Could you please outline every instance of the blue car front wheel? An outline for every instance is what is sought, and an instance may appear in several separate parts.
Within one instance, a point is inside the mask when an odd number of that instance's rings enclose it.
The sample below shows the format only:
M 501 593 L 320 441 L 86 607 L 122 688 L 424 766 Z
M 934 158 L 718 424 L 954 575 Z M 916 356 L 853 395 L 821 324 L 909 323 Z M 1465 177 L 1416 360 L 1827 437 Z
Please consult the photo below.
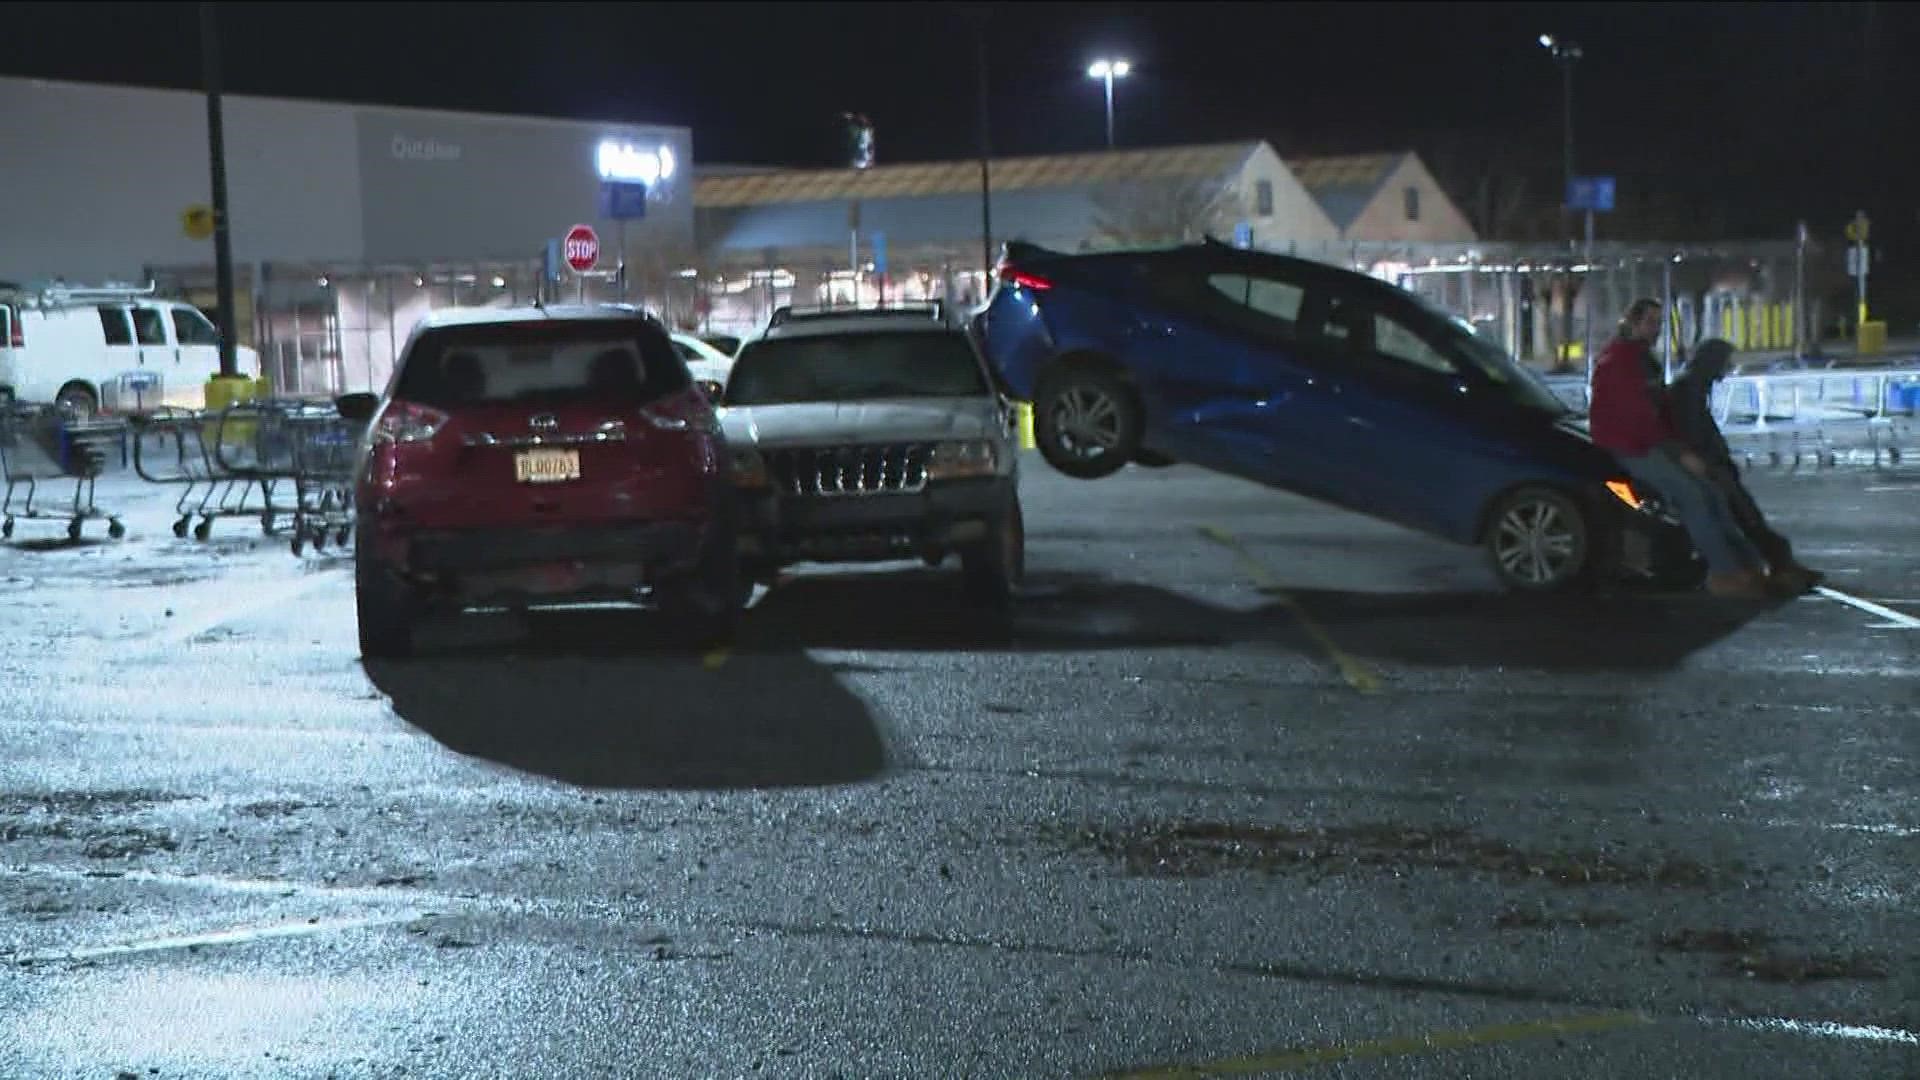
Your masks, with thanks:
M 1529 486 L 1504 495 L 1490 516 L 1485 541 L 1494 572 L 1507 589 L 1526 592 L 1555 592 L 1575 587 L 1589 579 L 1594 532 L 1585 509 L 1572 497 L 1553 488 Z

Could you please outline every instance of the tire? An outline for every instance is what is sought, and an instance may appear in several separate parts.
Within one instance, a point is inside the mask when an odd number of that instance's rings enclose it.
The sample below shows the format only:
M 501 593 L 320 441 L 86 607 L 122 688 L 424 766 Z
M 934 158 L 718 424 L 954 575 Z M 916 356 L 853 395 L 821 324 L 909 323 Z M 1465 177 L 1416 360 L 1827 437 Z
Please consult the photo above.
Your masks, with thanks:
M 961 551 L 963 586 L 970 601 L 991 608 L 1004 608 L 1010 604 L 1024 577 L 1024 518 L 1017 494 L 1007 510 L 992 524 L 989 540 Z
M 1524 593 L 1548 593 L 1568 591 L 1585 586 L 1592 578 L 1596 531 L 1585 508 L 1569 495 L 1544 486 L 1527 486 L 1502 496 L 1489 514 L 1483 542 L 1495 574 L 1507 590 Z
M 356 561 L 355 574 L 358 635 L 363 659 L 395 659 L 410 656 L 413 650 L 413 628 L 418 616 L 418 602 L 411 589 L 385 566 L 369 555 Z M 362 545 L 362 551 L 370 551 L 370 545 Z
M 67 412 L 77 420 L 90 420 L 98 413 L 98 399 L 93 390 L 84 384 L 70 383 L 60 389 L 55 398 L 56 409 Z
M 1035 441 L 1044 459 L 1062 474 L 1081 479 L 1097 479 L 1116 473 L 1139 453 L 1144 421 L 1141 406 L 1131 387 L 1108 369 L 1077 364 L 1052 371 L 1042 378 L 1033 402 Z

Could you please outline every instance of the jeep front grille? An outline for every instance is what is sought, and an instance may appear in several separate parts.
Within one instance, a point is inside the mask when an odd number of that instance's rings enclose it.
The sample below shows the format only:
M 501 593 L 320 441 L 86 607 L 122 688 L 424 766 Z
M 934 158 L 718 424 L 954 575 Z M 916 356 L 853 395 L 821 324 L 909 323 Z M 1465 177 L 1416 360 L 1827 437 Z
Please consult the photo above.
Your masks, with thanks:
M 803 496 L 831 496 L 917 492 L 927 485 L 927 465 L 933 449 L 929 442 L 771 450 L 764 453 L 767 467 L 777 489 L 784 494 Z

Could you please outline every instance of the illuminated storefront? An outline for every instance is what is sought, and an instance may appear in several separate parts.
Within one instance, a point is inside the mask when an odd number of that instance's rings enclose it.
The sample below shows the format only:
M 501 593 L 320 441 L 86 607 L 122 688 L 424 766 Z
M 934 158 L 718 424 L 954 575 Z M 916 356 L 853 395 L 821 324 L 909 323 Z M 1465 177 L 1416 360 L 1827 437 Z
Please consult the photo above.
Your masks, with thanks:
M 445 306 L 528 302 L 535 296 L 546 248 L 577 223 L 600 233 L 600 276 L 581 279 L 564 270 L 554 289 L 568 298 L 625 299 L 666 310 L 690 305 L 694 284 L 676 274 L 693 262 L 692 138 L 687 128 L 418 110 L 231 96 L 224 103 L 231 233 L 236 275 L 236 336 L 259 348 L 272 378 L 308 394 L 361 384 L 391 368 L 394 350 L 423 313 Z M 7 244 L 0 248 L 0 281 L 155 281 L 164 292 L 214 306 L 212 243 L 183 230 L 182 215 L 209 199 L 204 96 L 188 92 L 0 77 L 0 145 L 35 147 L 6 171 Z M 140 160 L 102 167 L 101 146 L 140 146 Z M 604 184 L 611 179 L 637 198 L 609 207 Z M 624 247 L 628 268 L 624 287 L 610 275 Z

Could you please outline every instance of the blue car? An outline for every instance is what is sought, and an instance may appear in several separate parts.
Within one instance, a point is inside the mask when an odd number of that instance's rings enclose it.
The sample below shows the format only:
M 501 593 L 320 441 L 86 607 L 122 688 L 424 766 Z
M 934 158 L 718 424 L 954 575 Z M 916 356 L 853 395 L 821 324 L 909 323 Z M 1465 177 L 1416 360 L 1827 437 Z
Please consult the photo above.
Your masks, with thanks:
M 1212 241 L 1160 250 L 1065 254 L 1022 243 L 1007 244 L 988 303 L 972 318 L 971 329 L 1009 397 L 1032 403 L 1037 447 L 1052 467 L 1070 476 L 1094 480 L 1128 465 L 1190 464 L 1296 493 L 1457 542 L 1485 547 L 1500 581 L 1515 591 L 1543 592 L 1628 578 L 1651 579 L 1666 587 L 1695 585 L 1705 570 L 1677 522 L 1648 492 L 1637 491 L 1610 454 L 1592 444 L 1583 425 L 1538 377 L 1463 322 L 1412 294 L 1366 275 L 1296 258 L 1242 250 Z

